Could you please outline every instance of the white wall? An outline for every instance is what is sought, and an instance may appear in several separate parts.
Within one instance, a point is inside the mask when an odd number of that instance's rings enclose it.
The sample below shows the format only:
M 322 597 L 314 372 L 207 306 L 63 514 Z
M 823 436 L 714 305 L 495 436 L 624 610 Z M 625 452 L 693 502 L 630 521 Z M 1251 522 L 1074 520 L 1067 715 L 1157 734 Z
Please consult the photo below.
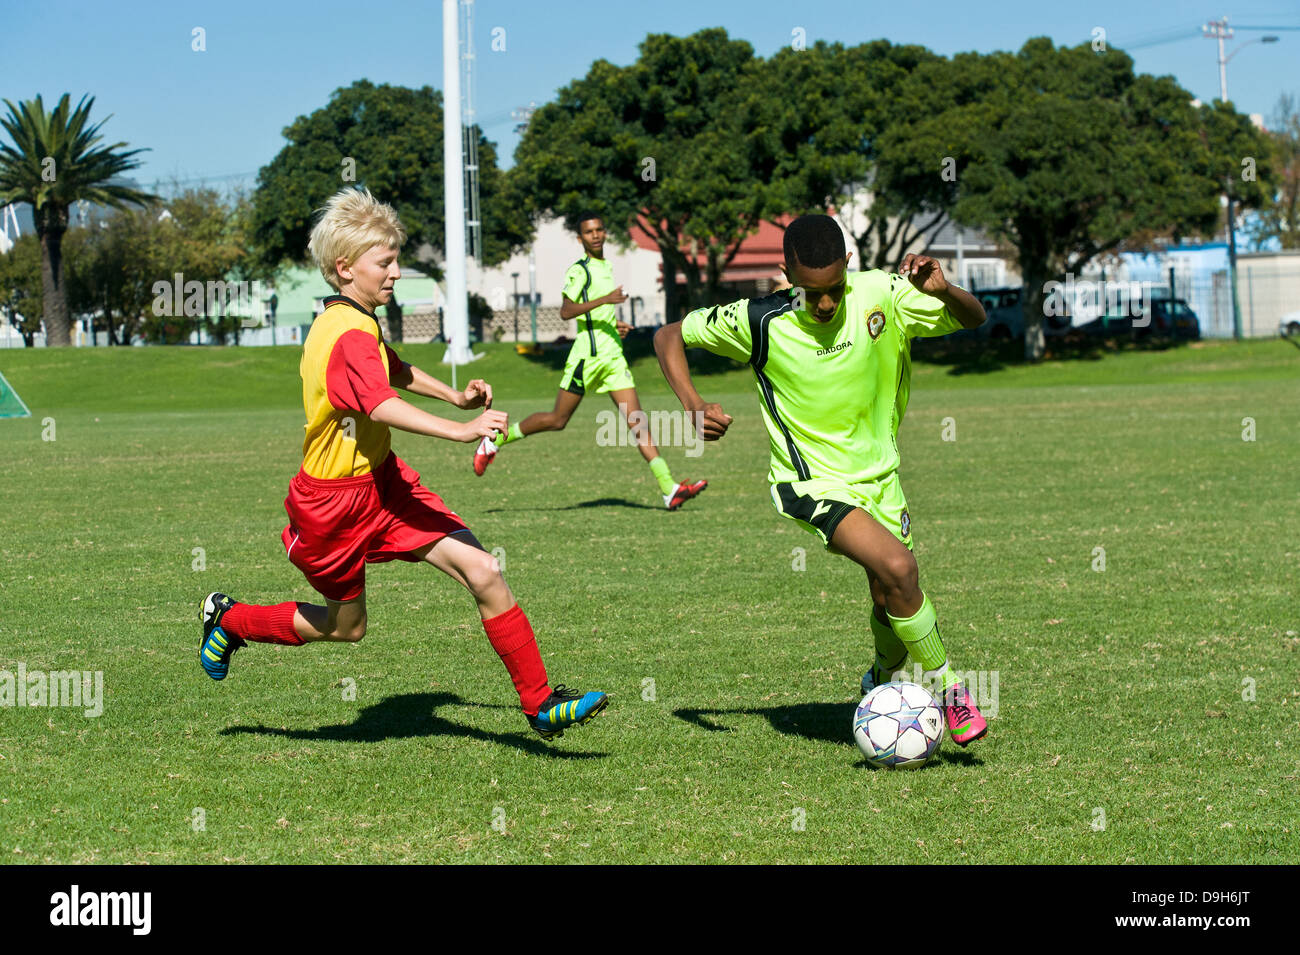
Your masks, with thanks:
M 630 298 L 637 297 L 637 326 L 662 324 L 665 308 L 660 276 L 660 256 L 658 252 L 637 247 L 620 248 L 612 239 L 606 243 L 605 254 L 612 268 L 615 280 Z M 560 306 L 564 275 L 570 265 L 583 256 L 582 245 L 576 234 L 566 229 L 562 220 L 546 220 L 539 225 L 533 246 L 536 266 L 536 291 L 541 294 L 541 306 Z M 528 294 L 528 255 L 526 251 L 491 269 L 480 269 L 474 260 L 469 263 L 468 288 L 482 296 L 497 312 L 512 307 L 515 284 L 510 273 L 519 272 L 518 290 L 521 297 Z M 622 320 L 631 320 L 630 301 L 620 306 Z

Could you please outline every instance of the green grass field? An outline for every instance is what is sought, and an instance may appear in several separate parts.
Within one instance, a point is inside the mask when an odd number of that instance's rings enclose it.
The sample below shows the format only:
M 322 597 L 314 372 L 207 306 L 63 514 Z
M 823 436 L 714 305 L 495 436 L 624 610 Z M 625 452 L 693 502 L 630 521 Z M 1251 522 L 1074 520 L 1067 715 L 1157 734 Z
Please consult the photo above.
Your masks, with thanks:
M 566 431 L 509 446 L 481 481 L 470 470 L 471 447 L 396 433 L 394 446 L 492 548 L 504 548 L 506 575 L 536 627 L 553 680 L 610 692 L 607 714 L 550 745 L 531 734 L 465 591 L 427 566 L 373 565 L 368 578 L 369 633 L 360 644 L 241 650 L 225 683 L 209 681 L 196 662 L 198 601 L 216 588 L 252 603 L 314 598 L 280 545 L 285 488 L 297 466 L 302 422 L 296 349 L 118 349 L 0 352 L 0 368 L 34 414 L 0 424 L 0 669 L 103 671 L 103 715 L 67 708 L 0 708 L 0 859 L 15 862 L 866 862 L 1029 862 L 1300 862 L 1297 827 L 1300 693 L 1300 353 L 1287 341 L 1223 343 L 953 375 L 953 365 L 919 365 L 899 445 L 921 572 L 957 668 L 998 673 L 998 703 L 988 739 L 963 752 L 949 742 L 921 772 L 876 771 L 865 765 L 849 734 L 860 674 L 871 658 L 866 576 L 773 511 L 765 484 L 767 446 L 750 378 L 740 369 L 703 376 L 702 390 L 737 416 L 729 436 L 694 459 L 665 449 L 675 475 L 710 479 L 705 496 L 670 515 L 635 450 L 596 446 L 598 398 L 586 400 Z M 472 372 L 491 381 L 512 419 L 549 405 L 559 376 L 552 364 L 493 345 Z M 651 358 L 634 364 L 647 408 L 675 408 Z M 404 358 L 444 376 L 440 346 L 403 346 Z M 943 419 L 955 422 L 956 441 L 942 440 Z

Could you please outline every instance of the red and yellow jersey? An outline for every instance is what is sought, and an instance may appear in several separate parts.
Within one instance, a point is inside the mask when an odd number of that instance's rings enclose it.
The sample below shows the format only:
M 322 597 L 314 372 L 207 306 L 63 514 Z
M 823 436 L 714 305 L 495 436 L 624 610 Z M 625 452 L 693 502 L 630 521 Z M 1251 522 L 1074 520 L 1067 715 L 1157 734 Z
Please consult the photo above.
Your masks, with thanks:
M 372 473 L 390 454 L 390 429 L 368 417 L 375 407 L 396 394 L 391 385 L 391 376 L 404 366 L 400 359 L 384 341 L 376 317 L 348 297 L 337 295 L 324 299 L 325 311 L 315 319 L 304 344 L 300 368 L 306 417 L 302 470 L 310 477 L 320 479 L 349 478 Z

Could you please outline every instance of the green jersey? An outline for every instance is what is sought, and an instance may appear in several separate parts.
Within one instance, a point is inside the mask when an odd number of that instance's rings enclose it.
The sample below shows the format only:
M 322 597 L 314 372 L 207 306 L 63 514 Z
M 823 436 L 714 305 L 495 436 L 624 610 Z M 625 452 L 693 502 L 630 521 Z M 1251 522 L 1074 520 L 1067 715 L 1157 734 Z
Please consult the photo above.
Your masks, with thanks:
M 575 319 L 577 326 L 572 354 L 576 354 L 580 351 L 591 356 L 602 354 L 622 353 L 622 344 L 617 332 L 617 306 L 606 304 L 598 307 Z M 584 303 L 603 296 L 616 289 L 611 266 L 607 260 L 587 256 L 570 266 L 565 275 L 564 296 L 574 303 Z
M 910 339 L 941 335 L 962 327 L 938 298 L 920 292 L 902 275 L 876 270 L 847 274 L 845 294 L 835 318 L 823 324 L 795 306 L 793 290 L 784 290 L 766 297 L 690 312 L 681 325 L 684 343 L 745 362 L 754 370 L 771 447 L 770 482 L 779 483 L 831 478 L 850 484 L 880 480 L 898 469 L 897 432 L 907 406 L 910 388 Z

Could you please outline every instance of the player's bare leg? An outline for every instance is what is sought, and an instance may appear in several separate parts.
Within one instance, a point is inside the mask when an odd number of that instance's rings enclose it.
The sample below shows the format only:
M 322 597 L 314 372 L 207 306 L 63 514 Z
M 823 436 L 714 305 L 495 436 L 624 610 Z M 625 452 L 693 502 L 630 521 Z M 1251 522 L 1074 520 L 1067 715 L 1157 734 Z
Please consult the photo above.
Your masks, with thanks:
M 530 415 L 521 422 L 519 427 L 521 434 L 526 435 L 546 431 L 559 431 L 564 429 L 576 409 L 583 399 L 583 395 L 560 389 L 557 393 L 553 409 L 549 412 L 538 412 Z
M 947 653 L 940 636 L 932 605 L 919 588 L 919 573 L 915 557 L 889 530 L 861 509 L 855 507 L 840 523 L 831 539 L 831 549 L 857 562 L 877 579 L 891 628 L 907 649 L 909 655 L 924 667 L 926 680 L 941 680 L 943 708 L 955 743 L 964 746 L 987 734 L 987 724 L 967 690 L 949 671 Z
M 206 673 L 215 680 L 222 680 L 227 676 L 232 655 L 250 642 L 297 646 L 317 641 L 358 642 L 365 635 L 366 615 L 364 592 L 349 601 L 326 600 L 326 606 L 289 601 L 271 605 L 256 605 L 237 602 L 220 592 L 207 595 L 200 607 L 202 635 L 199 650 L 199 660 Z
M 919 570 L 912 552 L 886 528 L 860 508 L 854 508 L 839 524 L 830 543 L 832 552 L 846 556 L 863 567 L 876 582 L 872 589 L 874 602 L 877 592 L 882 596 L 888 614 L 897 617 L 910 617 L 921 608 L 923 596 L 919 586 Z
M 638 394 L 633 387 L 610 392 L 609 396 L 618 409 L 626 425 L 636 438 L 638 449 L 645 461 L 649 463 L 659 456 L 659 452 L 653 440 L 647 418 L 641 407 Z
M 506 612 L 516 604 L 515 597 L 504 579 L 498 560 L 485 550 L 471 532 L 465 531 L 447 536 L 415 553 L 427 562 L 465 586 L 476 600 L 481 618 L 487 619 Z
M 570 690 L 560 684 L 551 687 L 529 622 L 504 579 L 498 560 L 485 550 L 472 533 L 466 530 L 448 536 L 414 553 L 465 586 L 475 598 L 489 640 L 510 673 L 529 723 L 545 740 L 560 736 L 567 727 L 588 722 L 607 707 L 608 699 L 604 692 L 594 691 L 583 693 Z
M 660 486 L 665 505 L 670 510 L 676 510 L 685 502 L 701 493 L 707 486 L 707 480 L 678 482 L 674 481 L 653 440 L 648 417 L 642 409 L 635 388 L 614 390 L 609 393 L 624 420 L 625 424 L 636 438 L 638 449 L 650 468 Z
M 873 603 L 873 609 L 870 624 L 876 654 L 874 664 L 863 676 L 861 682 L 861 694 L 865 696 L 878 686 L 890 681 L 895 673 L 901 669 L 907 660 L 907 648 L 894 632 L 888 618 L 883 584 L 870 570 L 866 570 Z
M 324 641 L 335 642 L 358 642 L 365 636 L 367 622 L 365 596 L 364 592 L 350 601 L 337 601 L 326 598 L 326 605 L 298 604 L 293 621 L 294 630 L 304 642 Z

